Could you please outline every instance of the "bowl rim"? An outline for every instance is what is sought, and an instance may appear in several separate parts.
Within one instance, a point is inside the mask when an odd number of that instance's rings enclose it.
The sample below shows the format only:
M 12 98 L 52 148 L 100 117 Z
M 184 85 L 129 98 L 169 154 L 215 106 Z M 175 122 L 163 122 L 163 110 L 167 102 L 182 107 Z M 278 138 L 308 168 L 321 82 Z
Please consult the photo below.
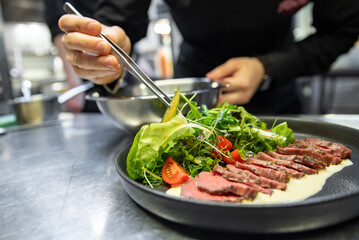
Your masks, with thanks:
M 165 85 L 169 82 L 173 83 L 173 80 L 179 81 L 194 82 L 194 79 L 196 79 L 195 82 L 200 82 L 211 83 L 207 88 L 189 91 L 184 91 L 181 93 L 186 94 L 198 94 L 207 92 L 227 87 L 227 86 L 223 85 L 218 81 L 212 81 L 208 78 L 203 77 L 203 78 L 181 78 L 167 79 L 157 80 L 155 81 L 160 88 L 162 86 L 160 85 Z M 98 101 L 102 101 L 115 100 L 119 101 L 139 99 L 154 99 L 158 97 L 152 93 L 149 95 L 125 96 L 97 96 L 98 92 L 96 90 L 95 92 L 91 92 L 86 94 L 85 97 L 87 100 Z M 142 88 L 146 88 L 146 86 L 142 83 L 137 84 L 128 86 L 131 88 L 137 87 Z M 174 93 L 167 93 L 167 95 L 171 97 L 174 96 Z
M 53 93 L 44 93 L 42 94 L 37 94 L 31 95 L 31 99 L 30 100 L 24 99 L 26 98 L 22 96 L 14 98 L 15 99 L 10 99 L 9 98 L 8 103 L 12 105 L 14 104 L 25 103 L 29 103 L 37 101 L 44 101 L 57 99 L 58 95 L 59 94 Z

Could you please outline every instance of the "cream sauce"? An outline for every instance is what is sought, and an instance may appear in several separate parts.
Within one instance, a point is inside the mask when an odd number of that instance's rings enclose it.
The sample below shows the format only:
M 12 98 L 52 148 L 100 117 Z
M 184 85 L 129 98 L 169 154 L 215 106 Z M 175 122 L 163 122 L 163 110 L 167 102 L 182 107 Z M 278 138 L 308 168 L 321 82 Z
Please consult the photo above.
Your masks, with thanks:
M 278 190 L 274 190 L 273 194 L 271 195 L 259 193 L 254 200 L 246 200 L 241 203 L 244 204 L 266 204 L 287 203 L 299 201 L 303 200 L 315 194 L 321 190 L 325 183 L 327 179 L 335 173 L 341 171 L 344 167 L 352 165 L 352 161 L 348 160 L 344 160 L 341 164 L 336 165 L 332 165 L 321 171 L 317 174 L 313 175 L 306 175 L 300 179 L 291 179 L 287 185 L 287 189 L 284 191 Z M 180 186 L 178 187 L 174 187 L 169 189 L 166 194 L 173 196 L 180 196 L 181 188 Z

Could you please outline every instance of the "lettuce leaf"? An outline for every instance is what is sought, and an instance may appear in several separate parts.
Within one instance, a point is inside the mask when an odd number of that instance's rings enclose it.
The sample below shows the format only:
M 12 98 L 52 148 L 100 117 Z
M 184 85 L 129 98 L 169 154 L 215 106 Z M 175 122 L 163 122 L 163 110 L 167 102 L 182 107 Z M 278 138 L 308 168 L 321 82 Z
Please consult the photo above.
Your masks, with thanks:
M 295 137 L 293 135 L 293 130 L 289 128 L 286 122 L 283 122 L 271 129 L 271 132 L 273 132 L 281 136 L 286 138 L 286 141 L 282 142 L 277 142 L 278 145 L 282 147 L 292 143 L 295 141 Z
M 175 140 L 183 137 L 192 135 L 195 131 L 188 124 L 186 118 L 181 114 L 177 114 L 171 121 L 164 123 L 153 123 L 149 125 L 144 125 L 136 135 L 132 146 L 127 157 L 127 171 L 130 178 L 137 181 L 142 180 L 147 176 L 143 175 L 145 171 L 151 175 L 151 173 L 156 174 L 160 173 L 160 170 L 164 162 L 161 157 L 164 146 L 173 146 Z

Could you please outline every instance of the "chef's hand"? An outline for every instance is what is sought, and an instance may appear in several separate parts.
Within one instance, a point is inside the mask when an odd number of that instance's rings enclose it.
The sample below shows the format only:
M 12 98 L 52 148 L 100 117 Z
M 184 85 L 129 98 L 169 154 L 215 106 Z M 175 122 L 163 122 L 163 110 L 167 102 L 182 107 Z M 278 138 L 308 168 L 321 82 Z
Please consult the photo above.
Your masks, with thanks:
M 264 67 L 262 63 L 256 58 L 242 57 L 238 57 L 230 59 L 226 62 L 206 74 L 206 76 L 212 80 L 216 80 L 220 79 L 224 83 L 229 83 L 230 87 L 221 90 L 218 103 L 222 103 L 226 101 L 230 104 L 234 104 L 241 105 L 248 103 L 254 95 L 263 79 L 264 75 Z
M 64 15 L 59 20 L 59 27 L 66 33 L 62 41 L 66 50 L 66 59 L 72 66 L 79 77 L 90 80 L 97 84 L 106 84 L 112 82 L 121 76 L 123 70 L 117 59 L 116 54 L 112 54 L 112 50 L 110 46 L 106 41 L 98 36 L 101 31 L 108 37 L 120 46 L 126 53 L 130 53 L 131 47 L 131 43 L 124 30 L 117 26 L 109 27 L 102 25 L 97 21 L 89 18 L 76 16 L 77 15 Z

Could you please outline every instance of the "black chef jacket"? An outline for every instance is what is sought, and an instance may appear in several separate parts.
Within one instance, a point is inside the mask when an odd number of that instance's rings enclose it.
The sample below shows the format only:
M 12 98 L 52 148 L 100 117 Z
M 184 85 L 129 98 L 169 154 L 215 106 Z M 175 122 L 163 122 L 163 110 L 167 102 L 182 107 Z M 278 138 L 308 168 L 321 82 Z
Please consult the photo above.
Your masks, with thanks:
M 245 105 L 248 111 L 257 114 L 296 113 L 300 113 L 300 105 L 294 79 L 299 76 L 311 75 L 326 71 L 339 55 L 349 50 L 358 38 L 359 32 L 359 0 L 313 0 L 313 25 L 316 29 L 316 33 L 298 43 L 294 43 L 292 33 L 292 16 L 281 15 L 277 11 L 280 0 L 165 0 L 170 9 L 171 14 L 184 39 L 175 68 L 176 77 L 203 77 L 208 71 L 221 64 L 230 58 L 242 56 L 260 56 L 269 62 L 272 70 L 273 80 L 270 89 L 262 92 L 258 91 L 249 103 Z M 124 29 L 133 43 L 145 36 L 148 22 L 147 11 L 151 0 L 102 0 L 95 15 L 101 22 L 110 25 L 118 25 Z
M 71 3 L 74 7 L 80 11 L 84 16 L 91 17 L 93 16 L 95 11 L 97 7 L 96 2 L 97 4 L 97 0 L 43 0 L 44 6 L 45 7 L 44 12 L 44 19 L 49 28 L 51 35 L 52 39 L 53 38 L 58 34 L 59 34 L 63 33 L 59 27 L 58 25 L 58 21 L 60 17 L 66 13 L 63 8 L 64 3 L 67 2 Z

